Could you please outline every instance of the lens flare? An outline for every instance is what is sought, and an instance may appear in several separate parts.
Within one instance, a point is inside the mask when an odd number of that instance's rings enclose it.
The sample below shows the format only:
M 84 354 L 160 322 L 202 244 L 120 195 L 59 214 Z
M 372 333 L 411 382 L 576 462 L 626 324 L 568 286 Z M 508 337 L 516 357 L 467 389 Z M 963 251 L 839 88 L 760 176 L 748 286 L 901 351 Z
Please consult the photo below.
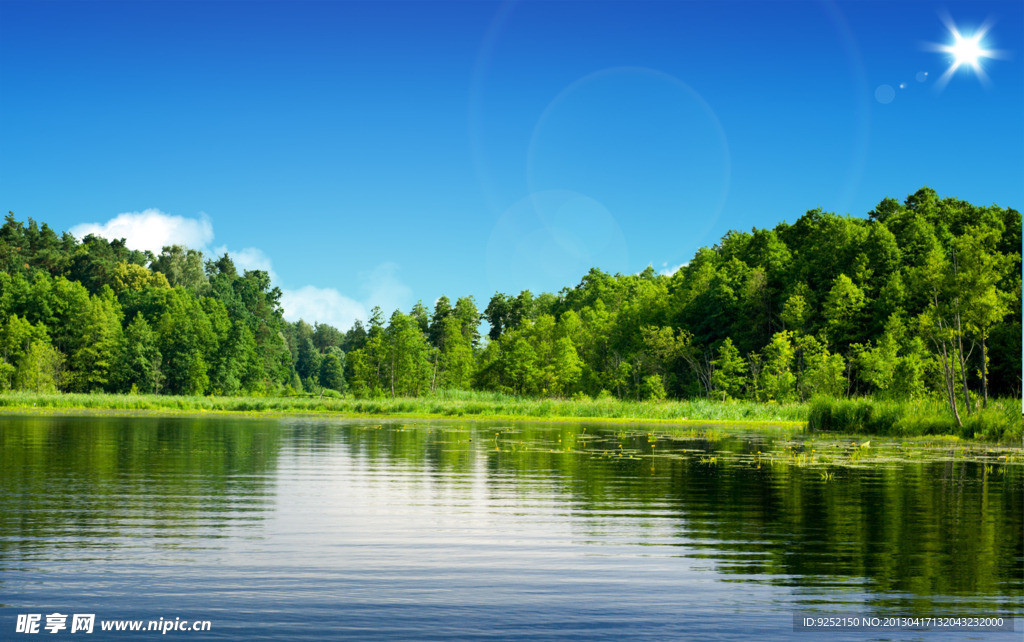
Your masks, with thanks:
M 970 68 L 982 84 L 987 85 L 990 80 L 981 63 L 984 59 L 1001 57 L 1000 52 L 986 47 L 983 40 L 987 33 L 990 26 L 988 21 L 970 35 L 964 35 L 948 16 L 942 16 L 943 20 L 952 37 L 952 42 L 940 45 L 932 45 L 928 48 L 948 55 L 951 59 L 950 65 L 936 83 L 936 87 L 941 90 L 960 68 Z
M 980 43 L 983 33 L 977 33 L 970 37 L 965 37 L 957 32 L 953 32 L 954 42 L 950 45 L 945 46 L 945 50 L 953 56 L 952 68 L 955 70 L 962 66 L 967 65 L 972 67 L 976 72 L 981 70 L 980 59 L 990 57 L 991 52 L 983 48 Z

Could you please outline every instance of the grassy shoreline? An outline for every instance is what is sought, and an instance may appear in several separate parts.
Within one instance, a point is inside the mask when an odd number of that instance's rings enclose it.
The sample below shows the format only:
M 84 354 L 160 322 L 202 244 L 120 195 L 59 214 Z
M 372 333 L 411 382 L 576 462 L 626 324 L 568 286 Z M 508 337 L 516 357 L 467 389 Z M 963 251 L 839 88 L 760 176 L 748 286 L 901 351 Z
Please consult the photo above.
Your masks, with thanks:
M 701 400 L 690 402 L 637 402 L 614 400 L 580 400 L 528 399 L 488 393 L 457 393 L 423 398 L 370 399 L 299 397 L 198 397 L 102 394 L 40 394 L 19 392 L 0 394 L 0 413 L 83 411 L 180 414 L 208 414 L 280 416 L 325 415 L 347 418 L 455 418 L 481 420 L 561 422 L 580 421 L 692 425 L 697 424 L 743 424 L 802 429 L 806 422 L 807 407 L 802 404 L 772 405 L 743 402 L 720 403 Z
M 331 416 L 341 418 L 455 419 L 507 421 L 566 422 L 582 421 L 619 424 L 742 426 L 748 429 L 786 429 L 813 432 L 907 437 L 945 435 L 997 442 L 1021 442 L 1021 422 L 1015 418 L 1019 400 L 994 400 L 987 410 L 968 416 L 964 428 L 958 428 L 938 401 L 891 402 L 865 399 L 846 400 L 820 399 L 807 403 L 786 404 L 705 400 L 648 402 L 611 399 L 530 399 L 492 393 L 454 391 L 429 397 L 369 399 L 319 397 L 192 397 L 147 395 L 93 394 L 44 394 L 13 392 L 0 394 L 0 414 L 31 413 L 85 413 L 260 416 Z
M 991 399 L 986 408 L 977 407 L 969 414 L 961 410 L 962 427 L 956 424 L 945 402 L 932 399 L 895 401 L 887 400 L 818 398 L 809 403 L 808 430 L 825 433 L 838 432 L 897 437 L 937 435 L 952 435 L 967 439 L 1020 444 L 1022 437 L 1021 404 L 1019 399 Z

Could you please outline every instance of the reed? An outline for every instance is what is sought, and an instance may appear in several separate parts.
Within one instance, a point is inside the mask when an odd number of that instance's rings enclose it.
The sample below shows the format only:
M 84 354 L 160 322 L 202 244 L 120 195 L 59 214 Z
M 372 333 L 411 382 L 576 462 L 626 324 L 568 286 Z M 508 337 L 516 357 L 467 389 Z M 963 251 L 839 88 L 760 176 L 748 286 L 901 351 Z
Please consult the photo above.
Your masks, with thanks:
M 1021 438 L 1020 399 L 990 400 L 988 409 L 978 409 L 964 417 L 964 427 L 957 427 L 942 401 L 926 399 L 909 401 L 817 398 L 808 403 L 767 403 L 702 399 L 671 401 L 633 401 L 610 398 L 531 399 L 491 392 L 448 390 L 417 398 L 381 398 L 363 399 L 309 395 L 288 397 L 188 396 L 98 394 L 41 394 L 26 392 L 0 393 L 0 408 L 23 410 L 40 409 L 143 411 L 301 414 L 324 413 L 351 416 L 510 418 L 546 420 L 604 420 L 620 422 L 783 424 L 807 424 L 809 430 L 860 435 L 917 436 L 942 434 L 1019 444 Z
M 945 434 L 1000 442 L 1019 443 L 1022 437 L 1021 401 L 1017 399 L 1000 399 L 990 400 L 987 408 L 976 407 L 970 414 L 962 413 L 963 426 L 958 426 L 945 403 L 938 399 L 896 400 L 815 398 L 809 404 L 808 429 L 815 431 L 870 435 L 899 436 L 916 436 Z
M 415 398 L 389 398 L 357 399 L 350 397 L 293 396 L 289 397 L 254 397 L 91 394 L 41 394 L 25 392 L 0 393 L 0 407 L 23 409 L 36 408 L 65 409 L 158 410 L 205 412 L 210 411 L 256 413 L 337 413 L 342 415 L 469 417 L 512 417 L 546 419 L 612 419 L 628 421 L 656 421 L 679 422 L 687 421 L 801 423 L 807 419 L 807 404 L 771 404 L 742 401 L 721 402 L 701 399 L 684 401 L 632 401 L 609 398 L 533 399 L 488 392 L 470 391 L 441 391 L 432 395 Z

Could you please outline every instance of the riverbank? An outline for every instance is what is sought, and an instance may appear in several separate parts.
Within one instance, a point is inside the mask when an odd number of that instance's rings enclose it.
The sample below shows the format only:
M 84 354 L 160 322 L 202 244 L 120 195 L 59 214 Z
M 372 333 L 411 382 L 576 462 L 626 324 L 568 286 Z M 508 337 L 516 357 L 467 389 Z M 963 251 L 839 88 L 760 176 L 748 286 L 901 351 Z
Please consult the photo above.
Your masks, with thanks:
M 93 394 L 40 394 L 20 392 L 0 393 L 0 412 L 98 411 L 191 414 L 278 415 L 282 416 L 327 414 L 340 417 L 425 418 L 459 418 L 508 421 L 590 421 L 627 424 L 694 425 L 739 425 L 750 428 L 780 428 L 849 434 L 900 436 L 950 435 L 1016 444 L 1021 441 L 1021 423 L 1016 414 L 1020 400 L 991 400 L 989 409 L 966 416 L 964 428 L 959 428 L 938 401 L 817 400 L 810 403 L 762 403 L 747 401 L 715 401 L 704 399 L 676 401 L 633 401 L 613 399 L 531 399 L 493 393 L 455 391 L 428 397 L 365 399 L 308 396 L 286 397 L 244 397 Z
M 614 399 L 531 399 L 493 393 L 456 391 L 429 397 L 365 399 L 320 397 L 244 397 L 93 394 L 41 394 L 18 392 L 0 394 L 0 410 L 11 412 L 49 410 L 142 411 L 196 414 L 206 413 L 294 415 L 327 414 L 348 417 L 439 418 L 465 418 L 485 420 L 574 421 L 584 420 L 618 423 L 699 424 L 737 424 L 800 428 L 807 422 L 807 404 L 766 404 L 742 401 L 718 402 L 705 400 L 654 402 L 639 402 Z
M 865 399 L 842 399 L 820 398 L 812 401 L 808 409 L 808 429 L 817 432 L 831 432 L 900 437 L 936 435 L 954 435 L 962 438 L 1015 444 L 1020 445 L 1022 437 L 1021 403 L 1020 399 L 991 399 L 985 408 L 977 407 L 969 414 L 961 408 L 962 427 L 957 425 L 945 401 L 928 399 L 897 401 Z

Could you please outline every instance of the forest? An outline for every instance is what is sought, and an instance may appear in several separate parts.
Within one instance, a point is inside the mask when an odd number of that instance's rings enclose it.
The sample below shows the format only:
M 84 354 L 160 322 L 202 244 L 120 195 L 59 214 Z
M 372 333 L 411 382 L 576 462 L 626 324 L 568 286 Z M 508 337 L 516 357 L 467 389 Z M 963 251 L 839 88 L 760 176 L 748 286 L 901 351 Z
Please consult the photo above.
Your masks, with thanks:
M 346 329 L 284 320 L 280 291 L 261 270 L 239 272 L 228 255 L 208 259 L 195 249 L 170 245 L 158 255 L 129 249 L 123 239 L 77 238 L 30 219 L 23 223 L 10 212 L 0 230 L 0 391 L 153 393 L 176 395 L 348 395 L 358 397 L 418 397 L 446 390 L 488 390 L 528 397 L 658 399 L 746 399 L 762 402 L 804 401 L 813 398 L 942 399 L 958 423 L 996 397 L 1021 397 L 1021 213 L 1011 208 L 975 205 L 923 188 L 901 201 L 885 197 L 865 218 L 813 210 L 771 229 L 729 232 L 715 246 L 702 248 L 676 273 L 608 274 L 596 268 L 557 293 L 496 293 L 481 310 L 473 297 L 447 298 L 387 315 L 376 307 L 367 321 Z

